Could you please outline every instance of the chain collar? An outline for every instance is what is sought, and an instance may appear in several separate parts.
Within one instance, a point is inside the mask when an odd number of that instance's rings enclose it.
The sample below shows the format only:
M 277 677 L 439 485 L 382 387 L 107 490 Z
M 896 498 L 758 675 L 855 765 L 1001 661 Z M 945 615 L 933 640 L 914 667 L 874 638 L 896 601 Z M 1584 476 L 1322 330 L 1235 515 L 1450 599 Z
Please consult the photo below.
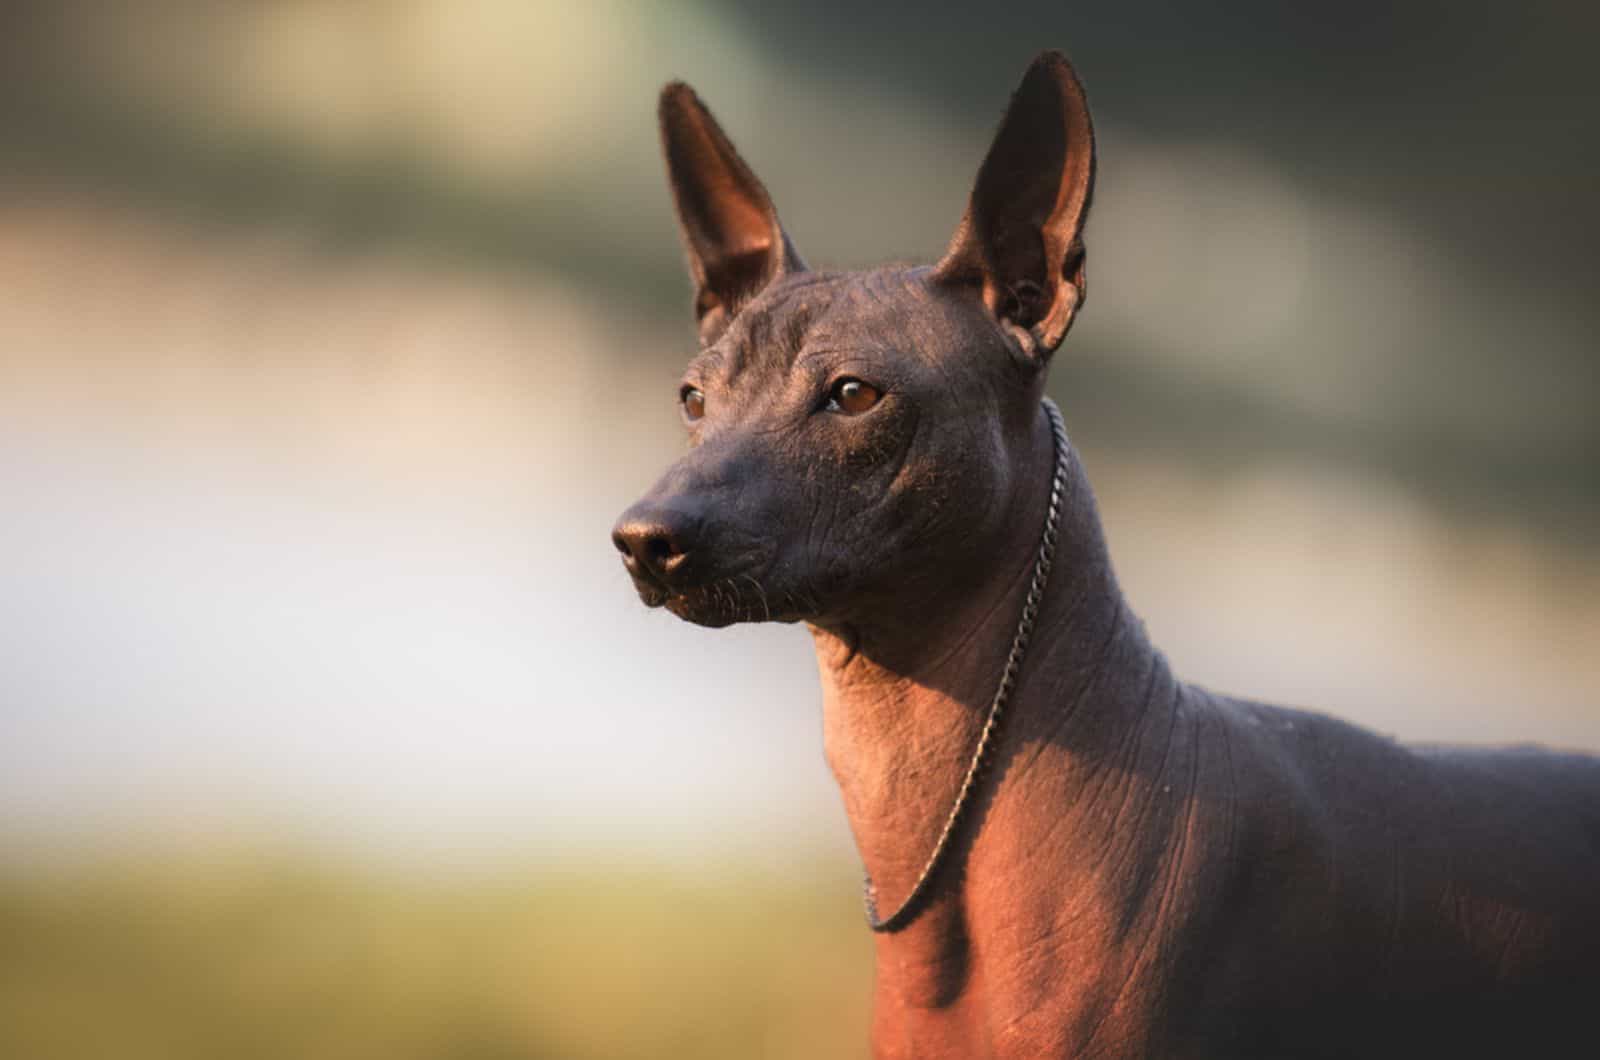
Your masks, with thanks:
M 995 694 L 957 795 L 925 865 L 902 903 L 886 917 L 879 917 L 876 888 L 868 873 L 864 879 L 864 903 L 867 922 L 873 932 L 893 933 L 907 926 L 915 917 L 973 795 L 977 779 L 992 753 L 999 724 L 1023 663 L 1054 560 L 1068 475 L 1068 444 L 1061 413 L 1048 396 L 1042 400 L 1051 424 L 1054 447 L 1054 470 L 1045 525 L 1027 596 Z

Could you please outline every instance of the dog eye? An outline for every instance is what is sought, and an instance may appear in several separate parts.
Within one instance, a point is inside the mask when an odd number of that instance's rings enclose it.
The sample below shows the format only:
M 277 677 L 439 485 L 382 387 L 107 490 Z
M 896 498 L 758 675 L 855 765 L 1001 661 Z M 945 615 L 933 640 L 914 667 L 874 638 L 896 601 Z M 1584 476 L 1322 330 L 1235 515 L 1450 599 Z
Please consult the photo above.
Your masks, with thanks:
M 685 386 L 680 392 L 680 399 L 685 419 L 691 423 L 699 420 L 704 416 L 705 408 L 705 401 L 703 393 L 694 387 Z
M 849 415 L 858 415 L 869 410 L 877 404 L 882 395 L 878 389 L 870 384 L 854 378 L 844 378 L 835 382 L 829 392 L 826 408 L 830 411 L 839 412 Z

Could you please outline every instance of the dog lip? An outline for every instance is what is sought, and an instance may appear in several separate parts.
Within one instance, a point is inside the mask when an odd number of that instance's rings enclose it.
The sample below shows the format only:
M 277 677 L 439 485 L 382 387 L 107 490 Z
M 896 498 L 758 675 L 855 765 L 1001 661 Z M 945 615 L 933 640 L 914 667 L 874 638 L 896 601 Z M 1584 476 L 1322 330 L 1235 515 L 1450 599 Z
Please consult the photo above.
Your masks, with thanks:
M 691 602 L 705 587 L 699 583 L 681 584 L 637 563 L 625 560 L 624 565 L 632 579 L 635 589 L 641 600 L 647 607 L 658 608 L 676 603 L 685 604 Z
M 632 581 L 641 600 L 647 607 L 654 608 L 661 607 L 674 595 L 673 591 L 649 571 L 630 559 L 624 559 L 623 564 Z
M 732 592 L 738 592 L 745 582 L 754 582 L 759 590 L 770 567 L 770 562 L 763 565 L 752 561 L 747 555 L 730 570 L 697 570 L 693 572 L 680 568 L 664 572 L 639 562 L 631 556 L 623 556 L 622 561 L 633 582 L 641 602 L 651 609 L 664 608 L 679 617 L 697 624 L 718 626 L 762 617 L 773 619 L 763 592 L 759 608 L 751 604 L 747 617 L 743 609 L 708 606 L 714 602 L 714 587 L 725 583 Z
M 659 608 L 678 595 L 662 585 L 640 578 L 635 578 L 635 589 L 641 600 L 648 608 Z
M 736 610 L 723 610 L 705 607 L 706 595 L 696 587 L 682 591 L 668 594 L 663 601 L 664 608 L 680 619 L 699 625 L 714 628 L 720 628 L 745 619 L 744 615 Z

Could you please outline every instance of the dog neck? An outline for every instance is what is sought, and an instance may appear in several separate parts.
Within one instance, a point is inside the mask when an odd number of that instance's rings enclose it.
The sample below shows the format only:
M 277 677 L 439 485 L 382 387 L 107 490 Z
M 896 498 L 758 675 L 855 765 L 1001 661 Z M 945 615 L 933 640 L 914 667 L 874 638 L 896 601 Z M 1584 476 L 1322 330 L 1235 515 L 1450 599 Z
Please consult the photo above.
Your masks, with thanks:
M 913 613 L 870 618 L 830 628 L 813 627 L 823 689 L 825 744 L 862 860 L 877 889 L 882 912 L 896 908 L 923 869 L 956 794 L 987 714 L 1023 606 L 1045 519 L 1053 454 L 1049 423 L 1040 409 L 1026 467 L 1004 520 L 1011 537 L 989 555 L 1008 557 L 1003 564 L 991 561 L 976 587 L 956 586 L 945 600 L 919 602 Z M 1090 487 L 1075 454 L 1068 451 L 1069 475 L 1057 555 L 1030 648 L 1009 705 L 991 767 L 982 775 L 973 805 L 921 913 L 904 931 L 880 937 L 880 946 L 920 952 L 910 962 L 935 971 L 920 1003 L 936 1005 L 953 1001 L 967 975 L 964 958 L 970 895 L 1008 886 L 1009 881 L 985 879 L 972 853 L 979 838 L 1013 827 L 1017 810 L 1074 802 L 1060 784 L 1091 783 L 1099 764 L 1120 753 L 1155 704 L 1171 704 L 1172 678 L 1125 603 L 1114 578 Z

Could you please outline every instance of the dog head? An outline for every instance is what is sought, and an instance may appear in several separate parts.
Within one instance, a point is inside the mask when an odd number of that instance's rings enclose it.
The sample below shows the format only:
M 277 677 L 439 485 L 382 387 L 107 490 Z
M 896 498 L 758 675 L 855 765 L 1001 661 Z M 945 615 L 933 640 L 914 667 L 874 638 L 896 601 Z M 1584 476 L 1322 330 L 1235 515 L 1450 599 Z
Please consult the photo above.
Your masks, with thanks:
M 1038 486 L 1020 474 L 1032 442 L 1048 361 L 1081 308 L 1085 292 L 1082 230 L 1095 178 L 1093 132 L 1082 88 L 1064 56 L 1046 52 L 1032 64 L 1011 101 L 948 250 L 938 265 L 845 272 L 809 271 L 782 227 L 769 195 L 693 91 L 681 83 L 666 86 L 659 105 L 663 146 L 695 291 L 701 349 L 686 368 L 679 394 L 689 449 L 616 524 L 612 538 L 644 602 L 707 626 L 754 620 L 844 622 L 889 600 L 928 599 L 988 570 L 985 560 L 1005 535 L 1017 490 Z

